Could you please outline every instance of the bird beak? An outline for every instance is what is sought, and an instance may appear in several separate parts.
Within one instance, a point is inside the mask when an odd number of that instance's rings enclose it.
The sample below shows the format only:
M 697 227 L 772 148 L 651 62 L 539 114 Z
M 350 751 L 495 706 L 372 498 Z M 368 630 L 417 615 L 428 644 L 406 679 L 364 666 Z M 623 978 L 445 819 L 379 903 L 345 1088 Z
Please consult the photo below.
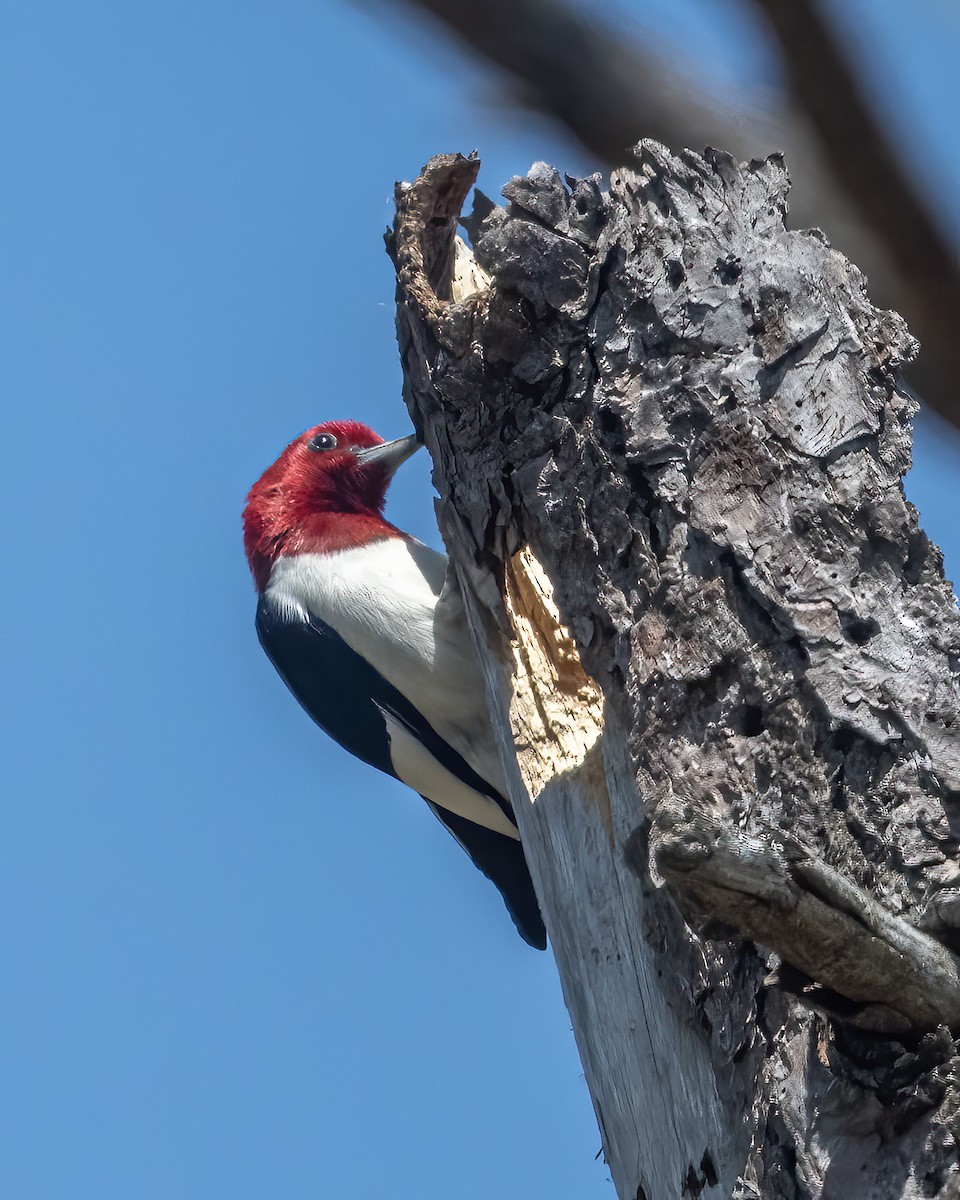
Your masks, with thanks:
M 415 453 L 422 445 L 415 433 L 405 437 L 380 444 L 373 447 L 355 450 L 354 455 L 358 463 L 365 466 L 375 464 L 386 467 L 389 475 L 393 474 L 399 466 Z

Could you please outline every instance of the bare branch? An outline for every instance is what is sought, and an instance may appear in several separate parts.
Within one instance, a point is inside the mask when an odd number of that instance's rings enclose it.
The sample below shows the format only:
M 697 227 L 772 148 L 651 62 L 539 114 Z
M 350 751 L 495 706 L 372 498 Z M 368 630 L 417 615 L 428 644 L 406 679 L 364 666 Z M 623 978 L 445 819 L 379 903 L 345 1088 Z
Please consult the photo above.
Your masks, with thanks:
M 960 379 L 960 340 L 955 337 L 954 316 L 960 309 L 960 270 L 956 249 L 945 237 L 863 98 L 834 36 L 809 0 L 756 0 L 772 22 L 786 58 L 796 104 L 782 104 L 766 96 L 762 114 L 754 97 L 735 102 L 681 77 L 654 52 L 592 14 L 588 16 L 563 0 L 405 0 L 405 5 L 429 14 L 472 50 L 518 80 L 522 102 L 556 118 L 599 161 L 614 165 L 627 160 L 627 149 L 641 138 L 653 138 L 672 148 L 718 146 L 744 160 L 783 151 L 792 167 L 791 222 L 797 228 L 820 227 L 869 277 L 874 301 L 902 312 L 922 346 L 922 353 L 909 375 L 929 406 L 960 427 L 960 402 L 954 380 Z
M 743 121 L 752 126 L 753 118 L 743 111 L 718 112 L 717 100 L 665 68 L 661 58 L 594 15 L 588 16 L 563 0 L 412 0 L 413 5 L 435 18 L 469 48 L 514 77 L 519 84 L 518 100 L 561 121 L 599 162 L 616 164 L 626 160 L 629 148 L 643 135 L 669 144 L 705 145 L 724 140 L 728 145 L 733 125 Z M 752 140 L 751 132 L 739 140 L 744 144 Z
M 783 835 L 770 830 L 763 840 L 726 829 L 701 816 L 685 813 L 681 824 L 663 822 L 655 847 L 657 864 L 665 878 L 703 912 L 772 949 L 819 984 L 864 1007 L 847 1019 L 863 1028 L 901 1035 L 912 1028 L 933 1029 L 942 1024 L 960 1032 L 960 974 L 956 960 L 941 943 L 881 907 L 876 900 L 803 847 L 785 842 Z
M 960 425 L 960 401 L 956 382 L 960 377 L 960 340 L 956 335 L 956 316 L 960 309 L 960 265 L 956 247 L 945 235 L 933 210 L 867 101 L 850 62 L 815 0 L 754 0 L 758 8 L 766 15 L 780 45 L 793 99 L 810 120 L 831 171 L 885 251 L 899 279 L 900 290 L 894 302 L 920 340 L 923 351 L 912 372 L 921 394 L 937 412 Z

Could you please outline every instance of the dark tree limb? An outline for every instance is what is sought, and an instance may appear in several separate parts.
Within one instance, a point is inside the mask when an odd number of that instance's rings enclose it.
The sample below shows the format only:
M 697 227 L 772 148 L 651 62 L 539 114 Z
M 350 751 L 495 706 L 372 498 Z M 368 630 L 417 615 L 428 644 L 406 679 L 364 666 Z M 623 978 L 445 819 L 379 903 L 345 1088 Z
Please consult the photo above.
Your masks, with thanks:
M 617 166 L 640 137 L 661 141 L 675 150 L 721 145 L 741 158 L 758 158 L 778 150 L 790 160 L 794 183 L 791 207 L 795 227 L 819 227 L 867 273 L 879 302 L 902 310 L 924 349 L 910 373 L 925 402 L 951 423 L 960 427 L 960 342 L 954 334 L 954 316 L 960 309 L 960 255 L 938 223 L 934 206 L 925 200 L 863 95 L 848 60 L 814 0 L 754 0 L 770 21 L 787 66 L 793 104 L 765 95 L 761 112 L 756 96 L 714 96 L 698 81 L 680 77 L 663 56 L 597 15 L 559 0 L 405 0 L 405 6 L 426 12 L 474 52 L 510 75 L 524 103 L 557 119 L 599 162 Z
M 895 301 L 920 339 L 924 351 L 912 371 L 918 389 L 941 415 L 960 425 L 960 340 L 956 335 L 956 315 L 960 310 L 960 262 L 955 244 L 945 235 L 936 212 L 867 100 L 854 70 L 817 0 L 753 0 L 770 22 L 782 53 L 794 102 L 809 117 L 831 172 L 890 259 L 901 286 Z
M 503 189 L 510 203 L 474 226 L 474 256 L 453 234 L 452 212 L 469 191 L 478 164 L 453 155 L 433 159 L 413 188 L 400 188 L 392 251 L 398 270 L 398 328 L 407 403 L 434 459 L 440 520 L 484 664 L 491 714 L 610 1164 L 620 1197 L 910 1197 L 951 1195 L 960 1125 L 956 911 L 960 825 L 960 621 L 937 553 L 901 493 L 913 406 L 898 378 L 915 347 L 899 317 L 870 305 L 861 275 L 818 234 L 785 230 L 786 173 L 780 159 L 740 166 L 722 153 L 676 155 L 645 141 L 603 192 L 597 179 L 564 181 L 543 163 Z
M 440 22 L 470 49 L 509 74 L 516 82 L 517 98 L 531 108 L 555 118 L 600 162 L 619 163 L 642 131 L 666 143 L 690 140 L 699 145 L 715 140 L 734 120 L 751 120 L 747 112 L 729 112 L 724 119 L 710 97 L 666 69 L 659 55 L 650 51 L 599 16 L 560 0 L 414 0 L 415 6 Z

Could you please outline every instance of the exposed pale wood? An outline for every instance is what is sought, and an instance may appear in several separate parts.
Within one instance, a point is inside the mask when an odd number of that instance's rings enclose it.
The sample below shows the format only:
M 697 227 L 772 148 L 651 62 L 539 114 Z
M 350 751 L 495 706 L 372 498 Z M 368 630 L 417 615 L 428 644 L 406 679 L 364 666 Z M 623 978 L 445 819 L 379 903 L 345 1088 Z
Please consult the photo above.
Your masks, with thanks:
M 610 1169 L 622 1195 L 680 1196 L 686 1178 L 703 1179 L 702 1163 L 732 1187 L 735 1146 L 742 1135 L 740 1118 L 721 1109 L 706 1048 L 680 1012 L 670 1007 L 660 981 L 658 955 L 642 934 L 643 886 L 617 848 L 630 829 L 637 798 L 623 733 L 612 714 L 605 714 L 602 694 L 583 669 L 568 631 L 561 625 L 549 581 L 530 549 L 522 548 L 507 564 L 506 607 L 511 624 L 510 661 L 488 652 L 483 656 L 494 719 L 504 737 L 506 771 L 530 866 L 540 895 L 545 896 L 548 928 Z M 488 646 L 480 615 L 472 603 L 467 605 L 480 641 Z M 584 905 L 586 895 L 603 899 Z M 610 721 L 609 741 L 603 730 Z
M 441 524 L 483 660 L 490 708 L 614 1180 L 622 1200 L 737 1196 L 895 1199 L 953 1195 L 960 1121 L 960 1057 L 944 1022 L 955 1024 L 960 756 L 960 621 L 939 560 L 902 495 L 912 409 L 897 372 L 914 347 L 899 318 L 871 307 L 858 273 L 818 235 L 785 231 L 783 162 L 739 165 L 723 154 L 675 156 L 647 142 L 604 192 L 596 180 L 564 181 L 543 163 L 504 189 L 510 207 L 492 211 L 472 238 L 481 277 L 461 261 L 458 303 L 451 213 L 470 188 L 477 164 L 450 155 L 433 160 L 412 190 L 402 190 L 393 252 L 400 282 L 398 327 L 407 401 L 434 458 Z
M 461 237 L 454 237 L 454 256 L 453 275 L 451 283 L 451 299 L 457 303 L 461 302 L 476 294 L 486 291 L 489 285 L 489 278 L 476 261 L 472 253 Z
M 586 675 L 570 633 L 562 626 L 549 580 L 533 553 L 525 546 L 509 560 L 506 570 L 506 606 L 512 627 L 510 644 L 512 655 L 510 725 L 522 779 L 529 796 L 535 799 L 555 777 L 574 772 L 583 782 L 579 790 L 595 797 L 605 828 L 611 825 L 602 769 L 597 769 L 603 726 L 603 698 L 599 687 Z

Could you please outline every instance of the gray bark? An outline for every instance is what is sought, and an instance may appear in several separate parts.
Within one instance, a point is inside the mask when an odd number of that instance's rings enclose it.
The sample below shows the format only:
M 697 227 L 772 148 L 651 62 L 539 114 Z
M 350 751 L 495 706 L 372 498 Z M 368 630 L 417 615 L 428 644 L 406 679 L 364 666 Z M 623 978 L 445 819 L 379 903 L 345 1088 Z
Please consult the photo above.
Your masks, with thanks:
M 541 164 L 503 189 L 509 203 L 470 223 L 473 254 L 454 235 L 478 163 L 455 156 L 434 158 L 414 185 L 400 189 L 391 251 L 398 270 L 398 326 L 408 406 L 433 456 L 441 522 L 484 664 L 489 703 L 614 1181 L 621 1200 L 685 1197 L 908 1197 L 960 1195 L 955 1141 L 960 1134 L 960 991 L 955 951 L 960 948 L 960 742 L 960 621 L 940 560 L 902 494 L 914 407 L 898 376 L 915 348 L 899 316 L 871 307 L 861 274 L 816 233 L 785 230 L 787 175 L 780 159 L 740 166 L 721 153 L 674 155 L 649 141 L 609 181 L 568 180 Z
M 889 123 L 878 113 L 862 80 L 864 46 L 840 35 L 823 0 L 752 0 L 761 24 L 784 68 L 789 96 L 753 90 L 715 91 L 699 73 L 686 69 L 656 36 L 580 0 L 403 0 L 402 6 L 428 13 L 465 45 L 512 80 L 512 97 L 557 119 L 600 163 L 621 164 L 634 140 L 642 135 L 672 146 L 721 145 L 742 157 L 758 157 L 775 149 L 786 153 L 793 173 L 791 208 L 794 227 L 815 223 L 870 276 L 874 297 L 903 311 L 923 343 L 923 354 L 910 366 L 910 376 L 926 405 L 960 427 L 960 402 L 953 382 L 960 374 L 960 344 L 955 335 L 955 314 L 960 308 L 960 266 L 956 243 L 946 233 L 936 194 L 926 195 L 903 147 L 891 142 Z M 503 106 L 504 86 L 497 86 L 497 106 Z

